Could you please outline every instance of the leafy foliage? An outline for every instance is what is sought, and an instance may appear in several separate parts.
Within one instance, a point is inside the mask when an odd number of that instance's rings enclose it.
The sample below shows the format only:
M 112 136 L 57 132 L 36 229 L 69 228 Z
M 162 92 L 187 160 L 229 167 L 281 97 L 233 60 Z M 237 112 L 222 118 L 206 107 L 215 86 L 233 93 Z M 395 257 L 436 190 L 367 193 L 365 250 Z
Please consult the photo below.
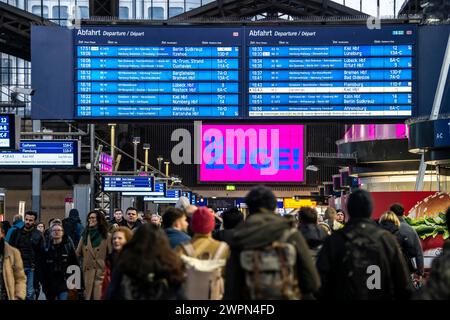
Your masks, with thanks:
M 444 213 L 440 213 L 435 217 L 423 217 L 415 219 L 410 218 L 405 216 L 405 221 L 415 229 L 421 239 L 424 239 L 430 237 L 434 238 L 438 235 L 442 234 L 444 239 L 449 238 L 449 231 L 446 225 L 446 218 Z

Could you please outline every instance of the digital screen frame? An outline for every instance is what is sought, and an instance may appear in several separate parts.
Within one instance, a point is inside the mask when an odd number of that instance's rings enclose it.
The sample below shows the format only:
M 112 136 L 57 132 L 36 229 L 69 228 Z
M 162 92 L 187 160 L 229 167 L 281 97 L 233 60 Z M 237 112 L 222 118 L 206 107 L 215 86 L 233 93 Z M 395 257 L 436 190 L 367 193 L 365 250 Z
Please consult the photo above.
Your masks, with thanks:
M 7 168 L 11 169 L 16 168 L 76 168 L 80 166 L 81 160 L 81 146 L 78 140 L 22 140 L 20 143 L 20 147 L 19 151 L 0 151 L 0 168 Z M 35 164 L 29 162 L 38 156 L 42 159 L 37 159 Z M 62 161 L 59 163 L 54 159 L 60 157 Z M 45 161 L 53 161 L 53 163 L 45 163 Z M 70 155 L 71 157 L 65 157 L 62 155 Z M 73 162 L 68 163 L 69 159 Z
M 202 163 L 198 165 L 197 183 L 210 183 L 224 184 L 233 183 L 247 184 L 261 183 L 278 184 L 295 183 L 302 184 L 306 183 L 305 161 L 306 139 L 306 126 L 294 124 L 229 124 L 225 125 L 212 123 L 208 124 L 203 123 L 201 133 L 201 145 Z M 239 159 L 245 154 L 245 162 Z M 220 136 L 219 143 L 215 138 Z M 230 156 L 233 155 L 233 161 Z
M 154 177 L 150 176 L 115 176 L 104 175 L 102 178 L 102 191 L 107 192 L 152 192 L 154 189 Z M 124 183 L 127 186 L 123 186 Z
M 20 139 L 20 117 L 13 114 L 0 114 L 0 150 L 18 150 L 20 146 L 19 147 Z

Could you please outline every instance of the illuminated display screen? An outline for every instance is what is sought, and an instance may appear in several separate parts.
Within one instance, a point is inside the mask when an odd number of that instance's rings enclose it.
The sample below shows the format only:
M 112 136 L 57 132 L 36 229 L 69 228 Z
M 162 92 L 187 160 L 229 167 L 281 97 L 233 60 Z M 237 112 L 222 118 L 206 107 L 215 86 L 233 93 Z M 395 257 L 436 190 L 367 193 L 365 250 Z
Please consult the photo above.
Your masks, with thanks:
M 154 187 L 154 191 L 150 192 L 144 192 L 134 191 L 122 192 L 122 195 L 125 196 L 162 196 L 164 197 L 166 193 L 166 183 L 164 182 L 155 182 Z
M 240 103 L 241 38 L 239 28 L 156 28 L 134 27 L 86 27 L 74 31 L 75 57 L 75 117 L 80 118 L 203 118 L 213 117 L 234 118 L 241 116 Z
M 0 152 L 0 167 L 16 168 L 51 167 L 64 167 L 62 168 L 78 167 L 80 163 L 79 154 L 80 156 L 78 141 L 70 140 L 59 141 L 55 140 L 23 140 L 20 144 L 20 148 L 18 152 L 14 151 L 4 151 Z
M 113 169 L 112 164 L 112 157 L 109 155 L 105 153 L 101 152 L 100 154 L 99 165 L 100 172 L 107 173 L 112 173 Z
M 0 150 L 6 150 L 17 149 L 16 143 L 20 136 L 16 138 L 16 123 L 15 125 L 16 120 L 15 115 L 11 114 L 0 114 Z
M 178 189 L 167 189 L 166 192 L 166 196 L 164 197 L 153 197 L 145 196 L 143 200 L 158 203 L 176 203 L 180 197 L 182 193 L 182 191 Z
M 380 29 L 369 30 L 364 27 L 335 27 L 321 28 L 263 27 L 246 29 L 248 61 L 248 67 L 246 71 L 248 78 L 247 89 L 248 97 L 247 101 L 249 117 L 369 117 L 390 118 L 411 116 L 414 108 L 415 68 L 415 50 L 416 26 L 384 26 Z
M 154 177 L 142 176 L 102 176 L 102 188 L 104 192 L 152 192 L 154 189 Z
M 200 165 L 199 182 L 300 182 L 304 181 L 304 134 L 302 125 L 224 125 L 204 124 L 201 131 L 202 143 L 202 161 Z

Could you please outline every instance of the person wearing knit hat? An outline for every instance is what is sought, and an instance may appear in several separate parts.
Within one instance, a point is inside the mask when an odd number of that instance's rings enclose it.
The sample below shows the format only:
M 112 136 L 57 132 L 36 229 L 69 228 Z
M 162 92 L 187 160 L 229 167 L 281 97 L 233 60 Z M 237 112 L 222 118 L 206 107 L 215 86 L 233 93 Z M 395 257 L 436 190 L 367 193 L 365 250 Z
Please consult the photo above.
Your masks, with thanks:
M 194 254 L 190 256 L 199 259 L 210 259 L 215 256 L 222 242 L 212 239 L 212 232 L 215 226 L 215 221 L 214 214 L 206 207 L 199 207 L 193 214 L 191 220 L 191 226 L 194 236 L 190 242 L 194 249 Z M 229 248 L 226 244 L 226 246 L 219 258 L 226 259 L 229 254 Z M 187 254 L 183 246 L 179 245 L 175 250 L 180 254 Z

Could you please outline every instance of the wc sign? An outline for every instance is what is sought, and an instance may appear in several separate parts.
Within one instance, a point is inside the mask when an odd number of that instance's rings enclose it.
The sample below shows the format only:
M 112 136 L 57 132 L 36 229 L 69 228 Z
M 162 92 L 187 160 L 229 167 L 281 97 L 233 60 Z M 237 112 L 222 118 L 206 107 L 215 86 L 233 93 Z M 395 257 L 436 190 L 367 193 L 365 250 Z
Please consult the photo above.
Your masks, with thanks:
M 303 182 L 304 176 L 303 125 L 225 125 L 203 124 L 201 130 L 201 143 L 202 161 L 200 166 L 199 181 L 204 182 Z

